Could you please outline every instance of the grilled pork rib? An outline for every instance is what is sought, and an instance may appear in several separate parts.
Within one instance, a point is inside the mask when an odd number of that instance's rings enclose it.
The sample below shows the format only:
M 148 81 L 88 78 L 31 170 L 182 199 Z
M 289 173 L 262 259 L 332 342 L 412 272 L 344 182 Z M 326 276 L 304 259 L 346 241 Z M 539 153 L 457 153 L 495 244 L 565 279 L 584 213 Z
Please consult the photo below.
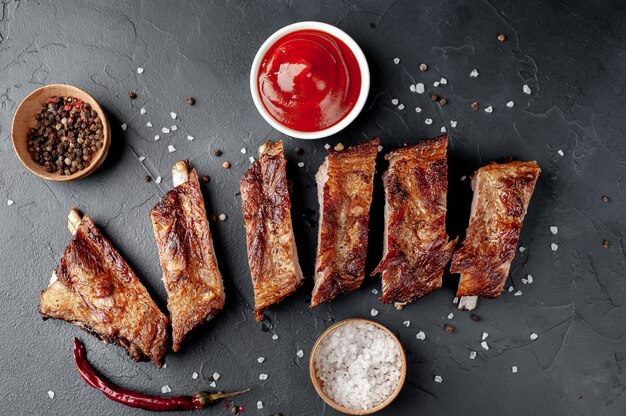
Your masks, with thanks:
M 162 367 L 168 342 L 168 319 L 159 309 L 131 269 L 116 250 L 102 235 L 88 216 L 82 217 L 76 209 L 72 209 L 69 216 L 68 227 L 74 235 L 52 277 L 50 285 L 40 293 L 39 313 L 45 318 L 61 319 L 74 324 L 108 343 L 116 344 L 126 349 L 131 358 L 137 361 L 150 360 L 158 367 Z
M 242 178 L 240 183 L 243 215 L 246 230 L 248 259 L 254 289 L 255 307 L 255 316 L 258 321 L 262 319 L 266 308 L 282 300 L 293 292 L 301 285 L 303 278 L 298 259 L 290 212 L 291 206 L 288 183 L 286 177 L 286 165 L 282 142 L 269 141 L 259 148 L 259 157 Z
M 540 169 L 536 162 L 514 161 L 502 164 L 493 163 L 479 169 L 472 179 L 473 198 L 470 219 L 463 247 L 456 251 L 453 257 L 450 273 L 461 273 L 457 296 L 463 297 L 459 306 L 463 309 L 474 309 L 477 296 L 492 298 L 498 297 L 502 291 L 514 256 L 524 218 L 539 175 Z
M 449 242 L 445 231 L 447 187 L 447 149 L 448 135 L 435 138 L 389 152 L 384 158 L 390 162 L 389 168 L 383 176 L 386 198 L 384 248 L 383 258 L 372 274 L 382 273 L 382 303 L 393 303 L 399 308 L 441 287 L 443 272 L 453 253 L 457 240 Z
M 175 188 L 171 190 L 155 205 L 150 214 L 159 253 L 160 261 L 163 272 L 163 280 L 168 296 L 168 308 L 172 325 L 173 351 L 178 351 L 183 340 L 188 333 L 203 322 L 215 316 L 224 306 L 225 298 L 222 280 L 215 254 L 202 194 L 195 169 L 189 175 L 189 168 L 185 160 L 174 164 L 172 171 Z
M 375 162 L 380 139 L 373 139 L 366 142 L 344 150 L 329 149 L 329 154 L 316 175 L 320 208 L 318 243 L 311 308 L 323 303 L 330 302 L 339 295 L 359 288 L 363 280 L 368 241 L 369 212 L 372 199 Z

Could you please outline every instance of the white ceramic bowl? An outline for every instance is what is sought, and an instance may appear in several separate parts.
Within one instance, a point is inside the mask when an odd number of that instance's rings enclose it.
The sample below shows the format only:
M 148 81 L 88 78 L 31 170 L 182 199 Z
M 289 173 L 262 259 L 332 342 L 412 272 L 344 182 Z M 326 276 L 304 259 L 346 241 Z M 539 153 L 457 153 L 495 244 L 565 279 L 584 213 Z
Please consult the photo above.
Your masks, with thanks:
M 272 34 L 262 45 L 255 56 L 250 73 L 250 88 L 253 100 L 258 111 L 269 124 L 275 129 L 286 135 L 302 139 L 317 139 L 327 137 L 337 133 L 345 128 L 356 118 L 363 108 L 367 99 L 370 85 L 370 73 L 366 58 L 358 44 L 346 33 L 334 26 L 324 23 L 312 21 L 303 21 L 286 26 Z M 305 132 L 292 129 L 283 125 L 271 115 L 265 107 L 261 99 L 258 88 L 258 76 L 262 60 L 270 47 L 279 39 L 288 34 L 302 30 L 315 30 L 327 33 L 341 40 L 353 53 L 360 69 L 361 79 L 361 86 L 358 98 L 355 105 L 349 113 L 335 125 L 322 130 L 311 132 Z

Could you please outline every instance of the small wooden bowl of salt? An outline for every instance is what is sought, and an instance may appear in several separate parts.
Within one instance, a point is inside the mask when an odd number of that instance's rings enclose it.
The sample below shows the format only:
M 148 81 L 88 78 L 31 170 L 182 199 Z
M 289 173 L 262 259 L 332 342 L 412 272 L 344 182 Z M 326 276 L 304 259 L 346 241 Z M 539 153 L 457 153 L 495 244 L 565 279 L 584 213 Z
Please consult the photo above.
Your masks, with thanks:
M 384 409 L 396 398 L 403 386 L 406 375 L 406 357 L 400 341 L 390 330 L 378 323 L 365 319 L 356 318 L 342 321 L 333 325 L 321 334 L 312 349 L 309 365 L 310 375 L 314 388 L 323 401 L 334 409 L 349 415 L 369 415 Z

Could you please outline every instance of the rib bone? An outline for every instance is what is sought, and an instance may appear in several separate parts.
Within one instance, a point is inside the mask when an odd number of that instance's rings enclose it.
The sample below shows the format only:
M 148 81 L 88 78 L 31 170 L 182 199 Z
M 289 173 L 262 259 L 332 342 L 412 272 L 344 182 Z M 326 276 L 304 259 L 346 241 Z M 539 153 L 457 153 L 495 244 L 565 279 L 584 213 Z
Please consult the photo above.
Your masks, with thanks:
M 67 225 L 69 230 L 72 235 L 75 235 L 82 220 L 82 215 L 78 209 L 74 208 L 72 208 L 69 213 L 68 216 L 68 221 Z
M 173 166 L 172 171 L 172 177 L 173 183 L 175 187 L 180 185 L 188 180 L 189 172 L 189 166 L 187 162 L 183 160 L 178 162 Z

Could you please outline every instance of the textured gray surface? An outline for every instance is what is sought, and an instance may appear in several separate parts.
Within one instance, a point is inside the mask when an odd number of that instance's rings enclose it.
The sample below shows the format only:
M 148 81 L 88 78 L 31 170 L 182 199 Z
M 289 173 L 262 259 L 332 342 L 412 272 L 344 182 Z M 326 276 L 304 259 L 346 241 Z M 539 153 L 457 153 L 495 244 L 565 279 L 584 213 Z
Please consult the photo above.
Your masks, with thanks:
M 626 95 L 625 10 L 621 2 L 498 2 L 478 1 L 414 2 L 410 1 L 320 2 L 302 0 L 285 2 L 57 2 L 7 1 L 0 8 L 0 183 L 0 270 L 0 414 L 141 414 L 110 402 L 79 379 L 71 360 L 71 340 L 75 335 L 86 342 L 91 360 L 116 383 L 154 393 L 167 384 L 175 395 L 209 387 L 206 378 L 216 370 L 222 375 L 217 387 L 227 390 L 251 385 L 253 392 L 237 400 L 251 414 L 315 415 L 336 413 L 318 399 L 309 381 L 307 362 L 314 338 L 336 319 L 369 316 L 371 307 L 381 311 L 375 319 L 395 330 L 406 348 L 409 364 L 407 384 L 395 403 L 381 414 L 476 415 L 623 415 L 626 407 L 626 298 L 624 225 L 626 161 Z M 264 39 L 280 27 L 299 20 L 321 20 L 342 27 L 360 43 L 372 67 L 372 88 L 366 109 L 348 130 L 329 140 L 302 142 L 285 138 L 290 179 L 294 181 L 293 216 L 305 276 L 311 276 L 316 234 L 315 171 L 324 158 L 323 143 L 352 143 L 378 135 L 386 149 L 439 134 L 442 125 L 450 131 L 449 235 L 462 235 L 469 215 L 470 183 L 459 179 L 482 165 L 505 156 L 537 160 L 543 169 L 520 241 L 526 250 L 516 256 L 508 283 L 524 294 L 504 293 L 499 300 L 479 302 L 480 323 L 456 311 L 452 301 L 457 277 L 445 276 L 445 287 L 399 312 L 379 302 L 371 289 L 380 287 L 378 278 L 368 280 L 361 290 L 311 312 L 307 304 L 312 281 L 268 315 L 268 330 L 253 321 L 252 292 L 246 259 L 238 183 L 259 143 L 280 137 L 258 116 L 248 92 L 248 72 L 253 56 Z M 214 224 L 213 231 L 227 294 L 227 309 L 189 339 L 181 353 L 167 355 L 167 369 L 131 362 L 121 349 L 100 343 L 64 322 L 42 322 L 36 310 L 39 295 L 70 237 L 64 225 L 68 209 L 75 205 L 90 215 L 130 263 L 162 307 L 166 302 L 148 212 L 171 183 L 170 166 L 182 157 L 213 180 L 204 186 L 209 211 L 229 214 L 228 222 Z M 46 183 L 24 171 L 10 145 L 10 121 L 19 101 L 39 85 L 62 81 L 88 90 L 107 110 L 113 129 L 113 146 L 104 167 L 87 179 L 67 184 Z M 382 191 L 377 179 L 368 270 L 379 260 L 382 234 Z M 443 109 L 408 89 L 416 81 L 450 99 Z M 154 143 L 153 136 L 174 123 L 179 130 Z M 495 110 L 490 114 L 468 108 L 473 99 Z M 147 172 L 164 178 L 161 185 L 142 181 Z M 489 352 L 480 347 L 482 331 L 488 332 Z M 457 327 L 453 335 L 442 331 L 446 321 Z M 182 102 L 189 94 L 198 100 L 193 108 Z M 449 84 L 434 89 L 433 81 L 446 77 Z M 395 97 L 407 107 L 401 111 L 390 103 Z M 520 281 L 529 273 L 535 278 L 530 286 Z M 426 74 L 417 70 L 421 61 L 430 65 Z M 224 150 L 221 159 L 211 153 L 215 146 Z M 136 91 L 140 97 L 131 103 L 127 91 Z M 426 333 L 426 341 L 415 340 L 419 329 Z M 509 37 L 503 44 L 495 39 L 499 32 Z M 225 159 L 234 165 L 229 171 L 220 167 Z M 297 144 L 306 150 L 303 156 L 294 155 Z M 474 67 L 481 73 L 477 79 L 468 77 Z M 523 94 L 522 85 L 529 84 L 533 94 Z M 256 411 L 256 400 L 263 400 L 264 410 Z M 178 121 L 170 120 L 169 111 L 178 112 Z M 167 144 L 174 144 L 178 151 L 168 154 Z M 258 381 L 261 372 L 269 374 L 268 381 Z M 549 226 L 558 225 L 558 235 L 552 235 Z M 540 336 L 533 343 L 528 336 L 534 331 Z M 300 360 L 295 354 L 301 347 L 306 355 Z M 469 360 L 470 350 L 479 352 L 475 360 Z M 210 414 L 227 414 L 220 406 Z M 432 379 L 441 374 L 441 385 Z

